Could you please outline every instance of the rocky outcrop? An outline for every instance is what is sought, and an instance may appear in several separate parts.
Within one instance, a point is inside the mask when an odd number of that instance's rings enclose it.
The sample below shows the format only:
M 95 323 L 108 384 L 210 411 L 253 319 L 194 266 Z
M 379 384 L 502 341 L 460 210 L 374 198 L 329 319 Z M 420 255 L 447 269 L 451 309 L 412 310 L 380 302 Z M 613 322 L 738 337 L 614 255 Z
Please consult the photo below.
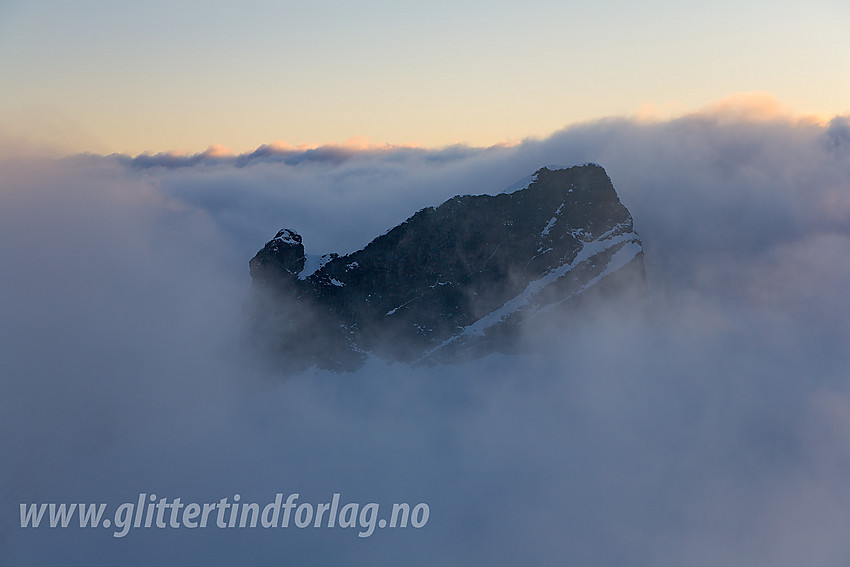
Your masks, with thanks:
M 645 285 L 641 242 L 633 230 L 631 214 L 620 202 L 608 176 L 601 166 L 591 164 L 556 170 L 541 168 L 519 189 L 495 195 L 456 196 L 437 207 L 424 208 L 365 247 L 346 256 L 326 255 L 317 262 L 307 262 L 301 236 L 284 228 L 249 261 L 254 287 L 253 319 L 256 339 L 280 356 L 281 365 L 294 372 L 313 365 L 340 370 L 357 368 L 368 354 L 405 362 L 453 361 L 463 357 L 513 350 L 520 330 L 541 315 L 562 312 L 587 293 Z

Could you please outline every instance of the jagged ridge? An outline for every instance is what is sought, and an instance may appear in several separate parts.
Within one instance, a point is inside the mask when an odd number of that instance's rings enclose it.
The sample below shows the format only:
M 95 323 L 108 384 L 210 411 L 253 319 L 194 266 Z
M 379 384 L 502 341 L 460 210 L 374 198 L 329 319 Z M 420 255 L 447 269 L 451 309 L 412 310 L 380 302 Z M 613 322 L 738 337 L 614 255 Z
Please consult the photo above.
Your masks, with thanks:
M 619 200 L 607 174 L 599 165 L 591 164 L 558 170 L 540 169 L 522 189 L 496 195 L 456 196 L 437 207 L 427 207 L 359 250 L 344 256 L 328 255 L 309 269 L 300 234 L 283 228 L 249 263 L 257 294 L 268 299 L 254 303 L 257 334 L 296 371 L 313 364 L 326 368 L 355 369 L 368 353 L 400 361 L 452 360 L 462 353 L 480 354 L 509 349 L 521 322 L 572 299 L 630 265 L 637 285 L 644 283 L 641 244 L 633 229 L 631 216 Z

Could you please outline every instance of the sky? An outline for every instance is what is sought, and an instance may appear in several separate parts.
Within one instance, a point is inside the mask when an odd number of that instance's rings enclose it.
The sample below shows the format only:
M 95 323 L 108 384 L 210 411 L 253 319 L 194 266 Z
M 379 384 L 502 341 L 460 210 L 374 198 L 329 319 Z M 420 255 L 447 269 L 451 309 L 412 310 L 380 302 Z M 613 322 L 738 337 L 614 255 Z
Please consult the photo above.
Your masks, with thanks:
M 837 567 L 850 563 L 850 353 L 850 138 L 848 8 L 842 2 L 677 2 L 515 3 L 174 3 L 11 2 L 0 2 L 0 564 L 14 566 L 249 564 L 253 566 L 514 565 Z M 524 356 L 497 354 L 461 365 L 418 368 L 371 359 L 357 373 L 312 370 L 286 378 L 257 362 L 246 340 L 250 258 L 284 226 L 301 233 L 307 253 L 352 252 L 421 209 L 462 194 L 497 194 L 540 168 L 588 163 L 604 166 L 643 243 L 648 291 L 645 304 L 611 300 L 582 319 L 523 330 Z M 351 529 L 134 529 L 120 539 L 109 529 L 20 528 L 20 503 L 107 503 L 111 510 L 143 493 L 206 503 L 240 494 L 244 502 L 269 503 L 279 491 L 319 504 L 337 493 L 351 503 L 427 502 L 431 518 L 421 529 L 381 530 L 364 539 Z
M 6 0 L 0 6 L 0 130 L 11 145 L 49 146 L 56 153 L 117 153 L 200 152 L 211 146 L 240 153 L 274 142 L 294 145 L 353 144 L 443 146 L 460 143 L 476 146 L 513 143 L 529 137 L 544 137 L 570 124 L 611 116 L 670 117 L 702 108 L 737 93 L 766 92 L 798 112 L 825 118 L 849 112 L 850 74 L 850 8 L 842 0 L 681 2 L 670 0 L 625 1 L 435 2 L 292 2 L 152 1 L 131 3 Z

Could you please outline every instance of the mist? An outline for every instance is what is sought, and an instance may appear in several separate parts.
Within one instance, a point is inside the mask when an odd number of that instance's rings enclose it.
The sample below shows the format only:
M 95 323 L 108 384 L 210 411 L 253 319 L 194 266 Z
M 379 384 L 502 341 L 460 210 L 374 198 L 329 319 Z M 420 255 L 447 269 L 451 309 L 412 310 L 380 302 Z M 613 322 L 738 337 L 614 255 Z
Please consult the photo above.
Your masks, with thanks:
M 0 421 L 0 563 L 7 565 L 161 564 L 345 565 L 845 565 L 850 558 L 850 383 L 850 299 L 850 118 L 836 117 L 826 124 L 778 113 L 752 118 L 724 106 L 661 122 L 619 118 L 572 126 L 548 138 L 495 148 L 259 150 L 246 156 L 95 156 L 6 158 L 0 165 Z M 529 355 L 494 355 L 459 366 L 413 367 L 371 359 L 357 373 L 307 372 L 287 379 L 257 363 L 245 342 L 248 260 L 283 226 L 301 233 L 307 253 L 352 252 L 422 208 L 457 195 L 499 192 L 543 166 L 588 163 L 605 166 L 643 241 L 649 290 L 647 307 L 614 301 L 580 319 L 524 331 Z M 349 502 L 428 502 L 431 518 L 421 529 L 381 530 L 359 539 L 356 529 L 136 529 L 117 539 L 109 529 L 19 528 L 20 502 L 133 502 L 140 492 L 209 503 L 238 493 L 245 502 L 269 503 L 277 492 L 298 492 L 303 502 L 327 502 L 335 492 Z

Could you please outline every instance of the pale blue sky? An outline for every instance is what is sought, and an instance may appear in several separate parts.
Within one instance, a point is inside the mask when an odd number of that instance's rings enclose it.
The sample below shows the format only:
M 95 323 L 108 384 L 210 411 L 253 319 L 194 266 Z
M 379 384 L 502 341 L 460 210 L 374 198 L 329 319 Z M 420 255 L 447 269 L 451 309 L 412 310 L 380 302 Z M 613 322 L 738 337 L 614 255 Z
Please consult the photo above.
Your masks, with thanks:
M 613 115 L 676 114 L 701 107 L 739 92 L 768 92 L 798 112 L 827 116 L 850 112 L 850 9 L 844 0 L 680 2 L 667 0 L 574 2 L 447 2 L 216 2 L 23 2 L 14 0 L 0 3 L 0 122 L 7 137 L 51 144 L 66 151 L 129 152 L 181 150 L 195 152 L 217 143 L 241 152 L 279 139 L 293 144 L 324 144 L 364 137 L 373 143 L 440 145 L 458 142 L 481 145 L 548 134 L 572 123 Z

